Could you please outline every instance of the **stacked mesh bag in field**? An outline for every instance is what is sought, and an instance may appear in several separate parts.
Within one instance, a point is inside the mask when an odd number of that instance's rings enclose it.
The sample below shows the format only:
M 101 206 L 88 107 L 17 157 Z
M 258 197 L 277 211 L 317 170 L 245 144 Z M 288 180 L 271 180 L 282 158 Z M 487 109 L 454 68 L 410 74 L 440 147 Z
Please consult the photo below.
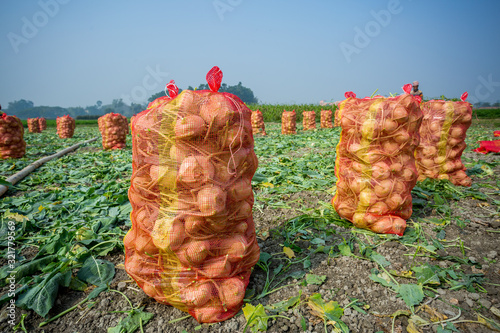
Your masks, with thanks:
M 262 112 L 258 110 L 254 111 L 252 111 L 251 118 L 252 128 L 253 134 L 260 134 L 265 136 L 267 134 L 265 130 L 265 125 Z
M 470 103 L 465 101 L 468 94 L 464 93 L 461 101 L 432 100 L 422 103 L 421 108 L 424 116 L 420 130 L 420 134 L 421 140 L 416 152 L 417 167 L 419 174 L 419 181 L 426 178 L 443 179 L 449 179 L 454 185 L 471 186 L 471 179 L 466 175 L 465 168 L 461 160 L 461 156 L 466 146 L 465 140 L 467 129 L 470 127 L 472 118 L 472 107 Z
M 39 124 L 38 118 L 28 118 L 27 120 L 27 124 L 29 132 L 32 133 L 40 133 L 41 131 Z
M 41 117 L 40 118 L 36 118 L 38 119 L 40 131 L 44 131 L 47 127 L 47 122 L 45 118 Z
M 284 134 L 296 134 L 296 115 L 295 110 L 291 111 L 286 111 L 285 109 L 282 115 L 282 128 L 281 133 Z
M 113 149 L 122 149 L 126 147 L 126 137 L 129 132 L 128 121 L 126 117 L 118 113 L 109 113 L 99 118 L 98 119 L 98 125 L 102 138 L 102 145 L 104 150 Z
M 321 128 L 333 128 L 332 119 L 332 110 L 321 110 L 321 114 L 320 123 Z
M 207 75 L 210 90 L 182 91 L 180 95 L 172 80 L 167 86 L 170 95 L 151 102 L 147 109 L 136 116 L 132 124 L 133 168 L 129 198 L 133 209 L 131 215 L 132 227 L 124 239 L 126 255 L 125 267 L 128 273 L 146 293 L 158 301 L 190 313 L 197 321 L 206 323 L 223 321 L 235 315 L 241 308 L 252 268 L 259 259 L 260 251 L 257 244 L 252 212 L 254 200 L 251 184 L 258 162 L 253 147 L 251 112 L 236 95 L 218 92 L 223 74 L 218 67 L 213 67 Z
M 22 122 L 18 117 L 14 116 L 9 116 L 4 112 L 0 117 L 0 159 L 15 158 L 20 158 L 24 156 L 26 151 L 26 144 L 24 140 L 24 130 Z
M 316 116 L 315 111 L 303 111 L 303 131 L 316 129 L 316 119 L 315 121 Z
M 65 115 L 61 117 L 57 117 L 56 121 L 57 133 L 58 134 L 60 138 L 71 138 L 73 137 L 76 124 L 75 119 L 68 115 Z
M 346 99 L 340 103 L 336 117 L 342 129 L 340 141 L 337 147 L 337 154 L 335 172 L 338 179 L 336 190 L 332 203 L 340 216 L 349 220 L 358 228 L 369 229 L 378 233 L 390 233 L 402 235 L 406 227 L 406 220 L 412 215 L 412 201 L 411 192 L 417 180 L 417 173 L 414 156 L 415 150 L 419 143 L 419 129 L 422 118 L 422 112 L 419 107 L 420 97 L 410 96 L 411 85 L 404 85 L 405 94 L 395 97 L 385 98 L 381 96 L 359 99 L 352 92 L 346 93 Z

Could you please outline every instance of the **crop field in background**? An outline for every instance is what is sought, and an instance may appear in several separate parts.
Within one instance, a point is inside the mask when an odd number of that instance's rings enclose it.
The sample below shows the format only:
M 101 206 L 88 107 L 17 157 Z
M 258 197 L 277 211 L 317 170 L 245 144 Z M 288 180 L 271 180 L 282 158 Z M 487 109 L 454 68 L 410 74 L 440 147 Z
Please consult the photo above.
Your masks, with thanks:
M 263 104 L 251 104 L 247 106 L 252 110 L 259 110 L 263 113 L 264 121 L 267 122 L 281 122 L 281 115 L 284 110 L 289 111 L 295 110 L 297 114 L 297 121 L 302 122 L 302 111 L 316 111 L 316 121 L 320 122 L 320 110 L 332 110 L 333 112 L 337 109 L 335 105 L 329 105 L 321 106 L 316 104 L 304 105 L 295 105 Z M 500 109 L 473 109 L 473 117 L 477 119 L 500 119 Z M 80 126 L 90 126 L 94 125 L 97 126 L 97 119 L 90 120 L 76 119 L 76 124 Z M 56 119 L 47 119 L 47 127 L 56 127 Z M 27 128 L 27 124 L 26 120 L 22 120 L 24 127 Z
M 131 208 L 127 195 L 132 171 L 131 136 L 127 137 L 127 149 L 103 152 L 100 139 L 39 168 L 0 198 L 0 331 L 51 332 L 254 332 L 488 332 L 500 330 L 500 241 L 500 160 L 498 155 L 482 155 L 472 152 L 479 140 L 492 140 L 493 130 L 500 130 L 500 118 L 480 119 L 499 110 L 478 111 L 466 139 L 467 147 L 462 159 L 473 181 L 471 188 L 456 187 L 447 181 L 426 180 L 417 184 L 412 193 L 414 213 L 403 236 L 381 235 L 355 228 L 336 214 L 330 203 L 335 191 L 335 148 L 339 140 L 340 128 L 322 129 L 302 132 L 301 114 L 304 109 L 318 111 L 332 107 L 276 105 L 260 105 L 269 136 L 255 136 L 255 151 L 259 159 L 259 166 L 252 182 L 255 198 L 253 211 L 261 256 L 252 273 L 243 308 L 238 315 L 222 323 L 201 325 L 181 311 L 158 303 L 146 296 L 127 275 L 124 269 L 123 237 L 131 226 L 129 215 Z M 38 159 L 72 145 L 100 135 L 95 120 L 78 120 L 74 138 L 61 140 L 55 132 L 55 121 L 48 120 L 48 129 L 40 134 L 24 133 L 28 151 L 24 159 L 0 161 L 0 180 L 6 178 Z M 284 136 L 280 134 L 280 116 L 282 111 L 295 109 L 297 113 L 297 135 Z M 13 294 L 16 300 L 14 326 L 9 323 L 9 306 Z M 7 242 L 12 220 L 15 224 L 14 242 Z M 15 254 L 14 267 L 9 267 L 8 254 Z

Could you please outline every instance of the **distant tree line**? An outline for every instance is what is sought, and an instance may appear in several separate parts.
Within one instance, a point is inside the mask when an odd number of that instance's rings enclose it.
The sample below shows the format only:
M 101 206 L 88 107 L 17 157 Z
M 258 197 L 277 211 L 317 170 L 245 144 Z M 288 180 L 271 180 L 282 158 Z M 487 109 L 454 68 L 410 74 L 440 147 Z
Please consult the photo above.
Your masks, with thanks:
M 11 115 L 15 115 L 22 119 L 41 117 L 48 119 L 53 119 L 65 115 L 69 115 L 76 119 L 95 119 L 110 112 L 119 113 L 127 117 L 130 117 L 146 109 L 147 104 L 132 103 L 128 105 L 121 99 L 114 99 L 111 104 L 104 105 L 99 99 L 94 105 L 83 107 L 71 107 L 65 108 L 57 106 L 35 106 L 32 101 L 22 99 L 8 103 L 8 107 L 3 109 L 0 113 L 3 111 Z M 251 89 L 243 86 L 240 81 L 238 85 L 230 86 L 224 83 L 220 87 L 219 92 L 226 92 L 234 94 L 239 97 L 242 101 L 248 104 L 253 104 L 258 103 L 258 99 L 254 95 Z M 161 91 L 151 96 L 148 100 L 149 103 L 159 97 L 165 96 L 165 92 Z M 205 90 L 209 89 L 208 84 L 201 84 L 195 89 L 200 90 Z M 188 90 L 196 90 L 189 85 Z M 178 93 L 182 92 L 181 88 Z
M 145 105 L 133 103 L 130 105 L 125 104 L 122 99 L 114 99 L 111 104 L 105 105 L 100 101 L 97 101 L 95 105 L 84 107 L 71 107 L 65 108 L 57 106 L 35 106 L 32 101 L 22 99 L 20 100 L 8 103 L 8 108 L 4 111 L 10 115 L 15 115 L 22 119 L 41 117 L 48 119 L 55 119 L 64 115 L 69 115 L 76 119 L 95 119 L 107 113 L 113 112 L 122 114 L 129 117 L 140 112 L 145 109 Z
M 99 115 L 80 115 L 75 117 L 77 118 L 75 119 L 80 120 L 94 120 L 100 118 L 98 117 L 102 117 Z
M 242 82 L 239 82 L 237 85 L 229 86 L 225 83 L 222 83 L 219 92 L 225 92 L 233 94 L 239 97 L 244 103 L 249 104 L 258 104 L 258 99 L 254 95 L 253 91 L 249 88 L 242 85 Z M 165 92 L 161 91 L 149 97 L 148 101 L 151 102 L 157 98 L 165 96 Z M 209 90 L 208 84 L 201 84 L 195 89 L 198 90 Z M 187 87 L 188 90 L 196 90 L 191 86 Z M 179 95 L 182 91 L 182 89 L 179 89 Z
M 479 102 L 474 104 L 475 109 L 476 108 L 480 108 L 491 107 L 500 108 L 500 101 L 498 101 L 494 103 L 484 102 Z

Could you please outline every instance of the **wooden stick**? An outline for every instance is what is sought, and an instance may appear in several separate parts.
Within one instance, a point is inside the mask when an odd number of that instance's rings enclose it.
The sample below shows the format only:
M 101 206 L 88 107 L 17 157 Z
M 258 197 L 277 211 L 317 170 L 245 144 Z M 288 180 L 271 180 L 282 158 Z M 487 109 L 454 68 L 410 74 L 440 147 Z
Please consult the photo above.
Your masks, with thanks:
M 6 181 L 14 185 L 32 172 L 39 167 L 45 163 L 55 158 L 58 158 L 70 152 L 76 150 L 80 146 L 84 144 L 90 143 L 97 140 L 99 138 L 95 136 L 95 138 L 79 143 L 67 148 L 60 151 L 54 154 L 40 159 L 34 162 L 17 173 L 6 179 Z M 8 186 L 0 185 L 0 198 L 8 190 Z

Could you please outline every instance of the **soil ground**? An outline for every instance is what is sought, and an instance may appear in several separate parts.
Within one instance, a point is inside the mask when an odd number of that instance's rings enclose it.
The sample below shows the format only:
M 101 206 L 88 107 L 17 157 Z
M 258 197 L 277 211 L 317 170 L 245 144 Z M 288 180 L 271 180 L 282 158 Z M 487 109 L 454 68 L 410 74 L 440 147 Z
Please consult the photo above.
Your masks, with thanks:
M 484 274 L 483 288 L 472 292 L 466 290 L 437 289 L 434 297 L 426 296 L 421 304 L 445 318 L 454 320 L 455 326 L 460 332 L 478 333 L 494 331 L 485 326 L 467 321 L 477 321 L 477 313 L 498 321 L 492 310 L 500 308 L 500 249 L 499 245 L 500 219 L 498 208 L 492 200 L 500 200 L 500 196 L 492 194 L 487 201 L 465 198 L 451 203 L 453 215 L 467 221 L 463 229 L 453 222 L 444 227 L 447 241 L 459 238 L 463 241 L 462 247 L 452 246 L 437 251 L 441 258 L 464 255 L 478 266 L 461 265 L 465 273 Z M 404 301 L 388 288 L 370 279 L 370 271 L 378 266 L 375 262 L 351 256 L 330 257 L 322 252 L 312 257 L 308 273 L 327 276 L 322 285 L 299 285 L 297 280 L 290 279 L 285 282 L 291 285 L 251 303 L 267 305 L 282 301 L 301 294 L 301 299 L 305 300 L 314 293 L 320 293 L 325 301 L 336 301 L 345 309 L 341 319 L 349 328 L 351 332 L 407 332 L 408 316 L 400 315 L 394 319 L 390 316 L 399 311 L 409 311 Z M 144 310 L 154 314 L 153 318 L 144 325 L 144 332 L 243 332 L 246 322 L 242 312 L 222 323 L 201 325 L 190 317 L 174 321 L 187 315 L 172 307 L 160 304 L 145 295 L 127 275 L 123 267 L 124 253 L 114 251 L 105 258 L 115 264 L 116 274 L 109 287 L 126 295 L 134 306 L 144 306 Z M 16 319 L 27 313 L 25 325 L 28 332 L 107 332 L 108 328 L 116 325 L 125 314 L 116 312 L 130 310 L 129 302 L 118 292 L 102 292 L 99 297 L 82 305 L 40 329 L 39 324 L 45 319 L 32 312 L 16 308 Z M 262 252 L 273 253 L 283 252 L 284 239 L 281 232 L 285 221 L 299 215 L 306 208 L 316 208 L 319 202 L 329 203 L 331 195 L 324 192 L 303 191 L 289 196 L 290 208 L 265 207 L 254 210 L 254 219 L 259 237 L 259 245 Z M 304 303 L 282 314 L 285 318 L 269 319 L 267 332 L 325 332 L 323 322 L 311 314 L 309 307 Z M 409 271 L 415 259 L 415 250 L 394 239 L 380 245 L 376 250 L 391 263 L 387 268 L 399 272 Z M 48 317 L 53 316 L 81 302 L 91 290 L 81 292 L 65 289 L 60 294 Z M 258 293 L 262 290 L 267 272 L 256 266 L 251 276 L 248 288 Z M 352 234 L 352 230 L 331 223 L 330 228 L 335 232 L 325 245 L 337 243 Z M 498 186 L 500 166 L 496 165 L 493 169 L 493 176 L 486 180 L 472 175 L 473 181 Z M 445 259 L 437 260 L 420 255 L 417 260 L 442 267 L 451 267 L 456 263 Z M 464 154 L 465 158 L 489 162 L 498 160 L 498 155 L 480 155 L 469 151 Z M 8 309 L 4 305 L 0 311 L 0 332 L 11 332 L 11 326 L 7 324 Z M 347 305 L 354 299 L 365 305 L 364 314 Z M 436 217 L 437 211 L 423 209 L 421 213 L 427 218 Z M 437 332 L 438 324 L 419 328 L 423 332 Z M 300 248 L 307 249 L 312 245 L 308 240 L 295 242 Z M 421 224 L 423 233 L 431 233 L 435 225 Z M 431 311 L 426 312 L 422 306 L 418 315 L 429 319 Z M 482 191 L 490 193 L 491 189 L 485 186 Z M 303 330 L 302 318 L 305 319 L 306 330 Z M 276 268 L 277 263 L 269 269 Z M 328 332 L 333 328 L 329 325 Z

